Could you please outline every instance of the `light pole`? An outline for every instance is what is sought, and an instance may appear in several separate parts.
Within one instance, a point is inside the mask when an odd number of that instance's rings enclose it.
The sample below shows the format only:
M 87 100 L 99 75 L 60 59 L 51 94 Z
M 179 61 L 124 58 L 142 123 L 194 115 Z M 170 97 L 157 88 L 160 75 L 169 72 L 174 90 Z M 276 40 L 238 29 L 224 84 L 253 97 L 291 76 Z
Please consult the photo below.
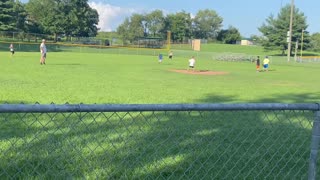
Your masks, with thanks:
M 291 0 L 291 9 L 290 18 L 289 33 L 288 46 L 287 59 L 288 63 L 290 61 L 291 49 L 291 45 L 292 33 L 293 13 L 294 4 L 294 0 Z
M 301 45 L 300 56 L 301 61 L 302 59 L 303 45 L 303 44 L 304 30 L 305 29 L 302 29 L 301 38 Z
M 171 48 L 171 31 L 167 31 L 167 50 L 169 51 Z

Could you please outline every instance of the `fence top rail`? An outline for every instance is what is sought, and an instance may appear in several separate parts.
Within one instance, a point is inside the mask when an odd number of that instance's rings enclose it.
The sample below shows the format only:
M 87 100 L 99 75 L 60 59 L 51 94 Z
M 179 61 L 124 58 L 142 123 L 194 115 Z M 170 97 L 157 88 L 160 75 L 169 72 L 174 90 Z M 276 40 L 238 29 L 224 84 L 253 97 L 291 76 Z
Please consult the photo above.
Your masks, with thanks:
M 217 103 L 213 104 L 0 104 L 0 113 L 25 113 L 30 112 L 39 113 L 62 112 L 116 112 L 139 111 L 217 111 L 258 110 L 302 110 L 319 111 L 320 107 L 318 103 L 306 103 L 294 104 L 272 103 L 254 103 L 226 104 Z

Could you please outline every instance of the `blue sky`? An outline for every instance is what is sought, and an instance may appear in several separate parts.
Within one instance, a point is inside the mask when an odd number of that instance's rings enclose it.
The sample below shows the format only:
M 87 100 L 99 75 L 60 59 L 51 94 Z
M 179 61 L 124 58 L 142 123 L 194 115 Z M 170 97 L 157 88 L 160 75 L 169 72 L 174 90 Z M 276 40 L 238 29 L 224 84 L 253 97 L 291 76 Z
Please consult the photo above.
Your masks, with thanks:
M 227 28 L 231 25 L 237 28 L 240 32 L 242 36 L 248 37 L 253 34 L 260 35 L 260 33 L 257 29 L 267 18 L 271 14 L 277 15 L 281 8 L 287 4 L 291 4 L 291 0 L 89 0 L 90 6 L 98 11 L 100 18 L 99 26 L 102 30 L 107 31 L 115 30 L 118 25 L 122 23 L 125 17 L 129 17 L 133 13 L 147 13 L 156 9 L 162 10 L 165 14 L 179 12 L 183 10 L 194 15 L 200 10 L 207 9 L 215 10 L 223 19 L 223 28 Z M 307 23 L 309 26 L 307 30 L 311 33 L 320 32 L 320 15 L 319 10 L 320 4 L 320 0 L 295 0 L 295 5 L 299 8 L 300 12 L 303 12 L 307 18 Z M 26 2 L 29 0 L 22 0 L 22 2 Z

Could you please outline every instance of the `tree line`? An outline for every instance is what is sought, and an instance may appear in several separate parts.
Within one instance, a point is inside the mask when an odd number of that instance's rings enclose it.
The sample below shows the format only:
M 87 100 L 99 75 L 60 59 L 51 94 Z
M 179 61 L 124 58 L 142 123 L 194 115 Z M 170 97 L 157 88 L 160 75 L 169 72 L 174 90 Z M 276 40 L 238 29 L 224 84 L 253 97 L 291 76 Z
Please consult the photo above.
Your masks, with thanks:
M 58 34 L 63 34 L 68 37 L 74 36 L 83 37 L 96 36 L 98 31 L 97 27 L 99 20 L 98 12 L 90 7 L 87 0 L 31 0 L 27 3 L 23 3 L 18 0 L 2 0 L 0 3 L 0 31 L 12 31 L 29 33 L 48 34 L 54 35 L 56 41 Z
M 9 31 L 44 34 L 50 34 L 54 36 L 56 41 L 58 35 L 62 34 L 68 37 L 95 37 L 99 30 L 97 26 L 99 21 L 99 15 L 97 11 L 89 6 L 88 0 L 30 0 L 26 3 L 23 3 L 18 0 L 2 0 L 0 3 L 0 31 Z M 136 13 L 127 18 L 117 27 L 116 32 L 121 39 L 126 43 L 132 42 L 138 38 L 147 37 L 155 37 L 167 39 L 168 31 L 171 31 L 171 40 L 176 41 L 185 41 L 189 39 L 204 39 L 216 41 L 223 43 L 232 44 L 241 39 L 241 35 L 239 31 L 236 27 L 230 26 L 226 29 L 222 29 L 223 19 L 216 11 L 209 9 L 199 10 L 193 18 L 190 13 L 183 11 L 166 15 L 160 10 L 155 10 L 151 12 L 142 14 Z M 284 53 L 288 45 L 286 37 L 290 20 L 290 5 L 285 5 L 275 17 L 272 13 L 258 29 L 262 35 L 253 35 L 249 38 L 256 43 L 261 44 L 265 49 L 282 50 Z M 309 34 L 307 27 L 306 16 L 295 7 L 293 21 L 292 40 L 293 44 L 299 42 L 299 48 L 302 43 L 304 49 L 308 49 L 320 51 L 320 33 Z
M 129 43 L 133 41 L 138 38 L 145 37 L 158 37 L 166 40 L 169 30 L 171 34 L 171 40 L 174 41 L 182 42 L 188 39 L 196 38 L 197 39 L 201 39 L 216 40 L 232 44 L 241 39 L 241 35 L 237 28 L 231 26 L 227 29 L 222 29 L 223 18 L 218 15 L 216 11 L 208 9 L 204 10 L 199 10 L 193 18 L 190 13 L 183 11 L 172 14 L 165 15 L 161 10 L 155 10 L 149 13 L 145 14 L 140 14 L 136 13 L 125 19 L 118 27 L 116 31 L 122 39 L 124 43 L 125 42 Z
M 191 17 L 190 13 L 184 11 L 173 14 L 169 14 L 165 16 L 161 10 L 156 10 L 147 14 L 134 14 L 130 17 L 125 19 L 123 23 L 117 28 L 117 32 L 124 41 L 131 42 L 140 37 L 159 37 L 166 39 L 168 30 L 171 32 L 171 40 L 176 41 L 183 41 L 186 39 L 206 39 L 218 41 L 227 44 L 233 44 L 237 41 L 242 39 L 241 35 L 236 27 L 231 26 L 227 29 L 222 29 L 223 18 L 220 16 L 213 10 L 205 9 L 207 10 L 199 10 L 195 16 Z M 271 14 L 266 20 L 258 29 L 262 35 L 252 35 L 249 39 L 262 46 L 267 50 L 281 50 L 284 56 L 288 47 L 288 41 L 287 36 L 289 27 L 291 5 L 287 5 L 281 8 L 277 16 Z M 314 33 L 311 36 L 307 29 L 308 25 L 306 20 L 306 16 L 295 7 L 294 10 L 292 34 L 292 47 L 297 43 L 299 48 L 307 49 L 315 51 L 320 51 L 320 33 Z M 291 55 L 294 48 L 291 48 Z
M 0 3 L 0 31 L 12 31 L 29 33 L 48 34 L 54 35 L 56 40 L 59 34 L 63 34 L 68 37 L 74 36 L 79 37 L 95 37 L 99 30 L 97 26 L 99 21 L 99 16 L 97 11 L 89 6 L 88 0 L 30 0 L 26 3 L 23 3 L 18 0 L 2 0 Z M 206 9 L 198 12 L 193 19 L 189 13 L 184 11 L 173 14 L 168 14 L 166 17 L 161 10 L 156 10 L 147 14 L 134 14 L 130 17 L 125 19 L 123 23 L 117 28 L 117 32 L 124 42 L 129 42 L 142 37 L 156 37 L 165 38 L 169 29 L 172 34 L 172 40 L 177 41 L 181 41 L 192 38 L 211 39 L 218 39 L 226 43 L 234 43 L 241 38 L 239 31 L 233 27 L 224 31 L 218 36 L 222 26 L 223 19 L 213 10 Z M 226 38 L 230 33 L 232 36 Z

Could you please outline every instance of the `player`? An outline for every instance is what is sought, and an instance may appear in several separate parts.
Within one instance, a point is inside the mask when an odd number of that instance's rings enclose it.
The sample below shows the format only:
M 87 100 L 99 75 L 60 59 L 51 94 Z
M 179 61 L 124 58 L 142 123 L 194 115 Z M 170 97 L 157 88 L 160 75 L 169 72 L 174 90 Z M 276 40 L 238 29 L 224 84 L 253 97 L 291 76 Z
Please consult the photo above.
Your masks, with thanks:
M 190 69 L 191 68 L 193 72 L 195 68 L 195 63 L 196 61 L 193 55 L 190 60 L 189 58 L 189 65 L 188 72 Z
M 11 43 L 9 47 L 11 54 L 11 56 L 13 56 L 15 52 L 14 51 L 14 47 L 12 43 Z
M 261 57 L 257 56 L 256 63 L 256 72 L 259 72 L 260 70 L 260 58 Z
M 47 49 L 45 43 L 46 41 L 47 40 L 43 39 L 41 44 L 40 45 L 40 50 L 41 56 L 40 61 L 40 65 L 44 64 L 45 65 Z
M 263 67 L 264 71 L 267 71 L 268 72 L 269 65 L 270 59 L 269 61 L 268 56 L 265 56 L 265 59 L 263 61 Z
M 172 60 L 173 56 L 173 52 L 171 50 L 169 53 L 169 59 Z
M 163 55 L 160 53 L 158 56 L 158 60 L 159 64 L 162 63 L 163 59 Z

